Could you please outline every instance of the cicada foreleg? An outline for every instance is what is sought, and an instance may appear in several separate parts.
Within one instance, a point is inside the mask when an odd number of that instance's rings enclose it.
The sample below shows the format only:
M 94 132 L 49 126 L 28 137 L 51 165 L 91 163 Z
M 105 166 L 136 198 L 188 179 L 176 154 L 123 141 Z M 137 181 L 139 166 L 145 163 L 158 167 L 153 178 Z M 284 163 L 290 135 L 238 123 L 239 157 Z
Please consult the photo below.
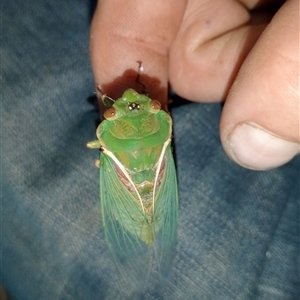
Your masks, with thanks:
M 93 149 L 98 149 L 102 150 L 101 149 L 100 141 L 99 140 L 96 140 L 88 142 L 86 146 L 88 147 L 86 148 Z M 96 160 L 95 161 L 95 165 L 98 169 L 100 166 L 100 160 L 98 159 Z

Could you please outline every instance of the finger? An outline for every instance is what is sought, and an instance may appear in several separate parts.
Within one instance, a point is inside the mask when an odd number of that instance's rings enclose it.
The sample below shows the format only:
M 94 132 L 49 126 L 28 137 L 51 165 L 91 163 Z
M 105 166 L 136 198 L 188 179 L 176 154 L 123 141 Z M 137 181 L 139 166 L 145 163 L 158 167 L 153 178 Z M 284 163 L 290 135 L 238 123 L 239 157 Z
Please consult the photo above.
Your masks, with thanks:
M 299 1 L 287 1 L 274 17 L 245 61 L 225 104 L 221 121 L 221 138 L 224 147 L 229 156 L 239 164 L 252 169 L 263 170 L 279 166 L 287 162 L 299 152 L 299 73 Z
M 181 96 L 188 99 L 196 101 L 219 101 L 225 98 L 239 68 L 243 61 L 269 20 L 269 16 L 257 14 L 251 16 L 245 6 L 236 1 L 226 0 L 222 1 L 222 5 L 218 0 L 205 1 L 189 0 L 187 7 L 179 32 L 174 41 L 170 50 L 170 58 L 169 75 L 172 88 Z
M 140 80 L 147 88 L 151 97 L 165 103 L 167 102 L 167 84 L 168 80 L 167 76 L 168 56 L 169 47 L 176 33 L 182 17 L 185 7 L 185 0 L 177 1 L 175 5 L 173 0 L 162 1 L 158 0 L 144 1 L 138 1 L 130 0 L 126 1 L 108 0 L 99 1 L 92 23 L 90 39 L 90 51 L 92 67 L 96 86 L 100 86 L 101 91 L 108 93 L 110 97 L 115 98 L 119 97 L 125 89 L 131 87 L 138 90 L 141 88 L 136 81 L 137 70 L 138 68 L 137 61 L 142 61 L 144 71 L 141 76 Z

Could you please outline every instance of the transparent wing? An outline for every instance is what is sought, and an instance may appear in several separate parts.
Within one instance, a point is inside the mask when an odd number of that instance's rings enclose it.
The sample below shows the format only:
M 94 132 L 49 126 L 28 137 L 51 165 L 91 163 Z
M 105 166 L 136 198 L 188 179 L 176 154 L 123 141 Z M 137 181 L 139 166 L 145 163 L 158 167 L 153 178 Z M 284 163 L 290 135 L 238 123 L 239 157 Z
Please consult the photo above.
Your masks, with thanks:
M 156 259 L 161 275 L 166 278 L 170 269 L 175 251 L 177 235 L 178 213 L 178 190 L 175 166 L 170 145 L 168 145 L 165 154 L 165 168 L 164 173 L 160 187 L 156 195 L 155 201 L 154 218 L 156 226 L 156 233 L 154 250 Z
M 153 254 L 149 245 L 140 239 L 141 231 L 147 232 L 147 226 L 150 226 L 149 232 L 152 232 L 152 226 L 148 224 L 137 199 L 126 189 L 118 177 L 113 165 L 111 158 L 102 153 L 100 159 L 100 195 L 102 219 L 106 240 L 115 263 L 123 278 L 132 285 L 135 289 L 140 290 L 146 285 L 151 267 Z

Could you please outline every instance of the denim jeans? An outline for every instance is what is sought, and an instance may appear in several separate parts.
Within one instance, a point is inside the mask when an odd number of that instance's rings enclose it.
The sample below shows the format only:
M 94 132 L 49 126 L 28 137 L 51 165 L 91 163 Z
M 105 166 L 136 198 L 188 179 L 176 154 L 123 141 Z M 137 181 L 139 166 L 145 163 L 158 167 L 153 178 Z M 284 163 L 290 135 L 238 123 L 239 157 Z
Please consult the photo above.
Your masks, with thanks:
M 173 299 L 273 299 L 299 299 L 299 181 L 300 157 L 277 169 L 261 172 L 244 169 L 228 159 L 221 146 L 218 131 L 218 127 L 222 106 L 218 104 L 201 104 L 175 100 L 170 110 L 174 121 L 174 144 L 179 183 L 180 211 L 177 248 L 169 278 L 161 284 L 154 273 L 150 278 L 147 288 L 142 295 L 135 295 L 120 278 L 112 262 L 104 239 L 99 208 L 99 180 L 98 171 L 93 164 L 99 153 L 87 149 L 85 143 L 95 138 L 95 129 L 99 119 L 98 109 L 90 102 L 94 89 L 88 53 L 88 42 L 91 7 L 87 1 L 74 0 L 50 1 L 13 1 L 3 0 L 1 14 L 2 26 L 1 49 L 1 191 L 1 282 L 13 298 L 25 300 L 82 299 Z

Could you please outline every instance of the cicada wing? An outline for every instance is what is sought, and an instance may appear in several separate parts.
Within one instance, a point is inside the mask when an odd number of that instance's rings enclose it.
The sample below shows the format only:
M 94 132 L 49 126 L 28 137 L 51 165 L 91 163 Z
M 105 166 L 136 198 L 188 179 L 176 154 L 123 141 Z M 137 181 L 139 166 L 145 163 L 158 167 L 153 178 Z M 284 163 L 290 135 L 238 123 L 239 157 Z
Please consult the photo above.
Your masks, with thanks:
M 154 218 L 156 226 L 155 253 L 156 260 L 160 269 L 160 273 L 163 277 L 167 277 L 175 252 L 177 236 L 178 212 L 178 192 L 176 172 L 174 162 L 170 145 L 167 146 L 165 154 L 165 168 L 162 180 L 155 197 L 155 201 Z
M 101 154 L 100 161 L 100 196 L 102 220 L 107 243 L 113 259 L 119 271 L 124 279 L 128 282 L 136 289 L 143 289 L 148 279 L 152 263 L 152 254 L 151 247 L 140 239 L 140 235 L 143 230 L 143 226 L 149 226 L 144 215 L 137 199 L 128 191 L 119 178 L 116 172 L 112 159 L 104 154 Z

